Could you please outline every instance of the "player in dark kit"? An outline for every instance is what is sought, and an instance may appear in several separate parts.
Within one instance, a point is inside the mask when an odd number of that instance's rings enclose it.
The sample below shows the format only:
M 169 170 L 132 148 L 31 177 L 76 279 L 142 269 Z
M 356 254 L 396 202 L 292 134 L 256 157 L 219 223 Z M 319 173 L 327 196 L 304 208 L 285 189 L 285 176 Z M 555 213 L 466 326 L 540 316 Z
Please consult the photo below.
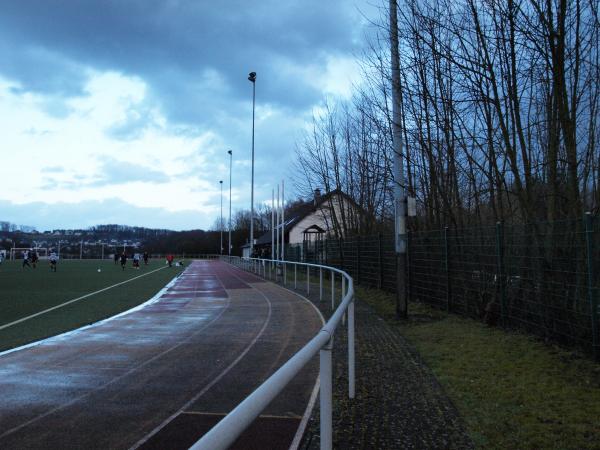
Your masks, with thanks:
M 143 255 L 144 264 L 147 265 L 148 265 L 148 263 L 149 257 L 148 252 L 144 252 Z
M 36 250 L 32 250 L 30 253 L 31 260 L 33 268 L 35 269 L 37 265 L 39 258 Z
M 120 257 L 120 261 L 123 272 L 124 271 L 126 266 L 127 258 L 126 254 L 127 253 L 123 252 Z

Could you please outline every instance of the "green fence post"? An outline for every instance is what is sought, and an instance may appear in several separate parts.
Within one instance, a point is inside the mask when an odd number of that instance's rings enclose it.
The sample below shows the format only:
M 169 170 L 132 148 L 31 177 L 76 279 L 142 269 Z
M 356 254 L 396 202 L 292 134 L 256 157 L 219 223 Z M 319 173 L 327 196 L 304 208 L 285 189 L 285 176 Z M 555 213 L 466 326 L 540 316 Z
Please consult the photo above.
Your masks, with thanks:
M 448 237 L 449 229 L 447 226 L 444 229 L 444 248 L 446 280 L 446 295 L 447 311 L 450 312 L 451 308 L 451 281 L 450 277 L 449 246 L 449 241 Z
M 496 225 L 496 242 L 497 264 L 497 283 L 499 283 L 500 295 L 501 319 L 503 327 L 506 327 L 507 322 L 506 317 L 506 296 L 504 278 L 504 233 L 503 222 L 499 221 Z
M 383 285 L 383 278 L 384 274 L 383 270 L 382 249 L 382 237 L 381 233 L 378 233 L 378 263 L 379 273 L 378 288 L 381 289 Z
M 356 278 L 357 284 L 360 284 L 361 266 L 361 253 L 360 255 L 361 249 L 361 239 L 359 234 L 357 237 L 356 243 L 357 253 L 357 259 Z
M 407 288 L 406 286 L 407 292 L 407 300 L 410 301 L 412 300 L 412 279 L 411 274 L 412 262 L 411 258 L 412 240 L 412 232 L 409 230 L 407 230 L 406 235 L 406 260 L 407 268 L 406 266 L 407 276 L 406 282 Z
M 594 286 L 593 247 L 593 222 L 594 218 L 590 212 L 585 213 L 586 245 L 587 259 L 588 299 L 590 304 L 591 314 L 592 336 L 592 344 L 594 357 L 597 361 L 600 360 L 600 352 L 598 330 L 598 308 L 597 301 L 594 290 Z
M 344 258 L 343 245 L 343 241 L 341 237 L 340 237 L 338 241 L 340 258 L 340 269 L 343 270 L 344 270 Z

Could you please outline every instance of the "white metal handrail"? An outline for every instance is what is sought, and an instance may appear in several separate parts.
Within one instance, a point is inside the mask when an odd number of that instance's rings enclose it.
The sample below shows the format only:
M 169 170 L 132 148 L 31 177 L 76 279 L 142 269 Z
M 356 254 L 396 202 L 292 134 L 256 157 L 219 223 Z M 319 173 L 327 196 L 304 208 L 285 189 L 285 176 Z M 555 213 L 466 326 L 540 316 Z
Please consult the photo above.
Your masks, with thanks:
M 334 306 L 334 293 L 335 273 L 340 274 L 342 293 L 341 303 L 327 322 L 313 338 L 280 368 L 190 448 L 192 450 L 224 450 L 228 448 L 315 355 L 320 352 L 320 449 L 331 450 L 332 446 L 332 349 L 334 332 L 347 311 L 348 337 L 348 395 L 352 400 L 355 395 L 355 356 L 354 333 L 354 297 L 353 280 L 346 272 L 329 266 L 296 262 L 222 256 L 221 259 L 239 267 L 252 271 L 267 278 L 267 266 L 269 266 L 269 278 L 279 279 L 278 269 L 281 269 L 282 283 L 287 284 L 287 267 L 294 264 L 295 284 L 297 275 L 297 266 L 307 267 L 307 293 L 310 288 L 310 268 L 319 268 L 320 299 L 322 299 L 323 270 L 329 270 L 331 274 L 332 302 L 332 310 Z

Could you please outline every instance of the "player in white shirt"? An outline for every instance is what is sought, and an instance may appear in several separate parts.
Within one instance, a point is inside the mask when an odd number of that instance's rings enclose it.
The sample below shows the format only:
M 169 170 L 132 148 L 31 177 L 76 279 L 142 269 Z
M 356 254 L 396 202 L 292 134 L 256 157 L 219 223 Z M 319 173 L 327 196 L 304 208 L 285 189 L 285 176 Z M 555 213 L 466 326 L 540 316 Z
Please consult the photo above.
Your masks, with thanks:
M 57 270 L 57 265 L 58 257 L 56 253 L 55 252 L 51 252 L 49 257 L 50 267 L 51 271 L 56 272 Z

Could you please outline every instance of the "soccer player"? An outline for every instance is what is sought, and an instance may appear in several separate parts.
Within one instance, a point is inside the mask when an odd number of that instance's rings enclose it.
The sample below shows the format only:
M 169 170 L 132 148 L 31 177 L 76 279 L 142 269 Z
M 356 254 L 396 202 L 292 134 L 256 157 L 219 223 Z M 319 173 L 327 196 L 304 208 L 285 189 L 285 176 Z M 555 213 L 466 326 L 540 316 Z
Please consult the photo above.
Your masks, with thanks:
M 55 252 L 51 252 L 49 258 L 50 263 L 50 267 L 51 271 L 56 272 L 57 270 L 57 262 L 58 258 L 56 253 Z
M 134 253 L 133 258 L 133 266 L 135 269 L 139 269 L 140 254 L 138 253 Z
M 126 251 L 123 251 L 120 257 L 120 261 L 123 272 L 125 269 L 127 260 L 127 256 L 125 252 Z
M 148 252 L 144 252 L 143 255 L 144 264 L 147 265 L 148 265 L 149 256 Z
M 168 266 L 171 267 L 172 267 L 173 259 L 174 261 L 174 256 L 172 254 L 168 254 L 166 260 L 167 258 Z
M 23 259 L 22 268 L 25 268 L 26 266 L 31 268 L 31 266 L 29 263 L 29 250 L 28 252 L 27 250 L 23 252 Z
M 114 264 L 117 265 L 117 262 L 118 264 L 120 258 L 119 255 L 115 249 L 114 258 Z
M 37 252 L 35 249 L 32 249 L 30 253 L 31 260 L 33 268 L 35 269 L 37 265 L 37 263 L 39 259 Z

